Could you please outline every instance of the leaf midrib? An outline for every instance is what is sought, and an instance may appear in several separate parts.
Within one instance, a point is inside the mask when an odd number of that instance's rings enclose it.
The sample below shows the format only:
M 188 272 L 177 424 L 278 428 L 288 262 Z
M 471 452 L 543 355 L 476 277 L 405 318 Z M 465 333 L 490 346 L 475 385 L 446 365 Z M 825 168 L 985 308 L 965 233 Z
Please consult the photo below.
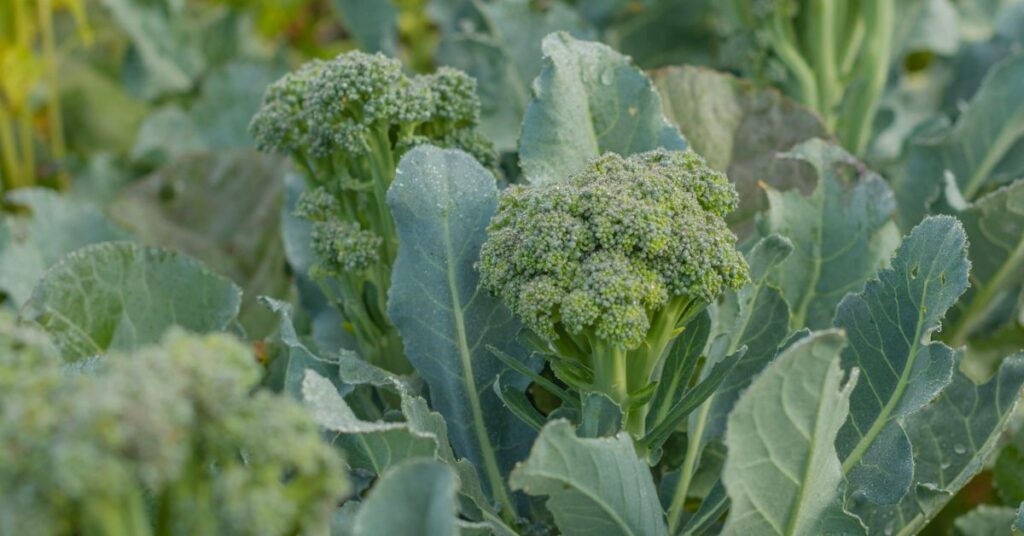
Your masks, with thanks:
M 900 402 L 909 382 L 909 378 L 919 352 L 923 346 L 920 341 L 924 322 L 924 313 L 923 306 L 918 306 L 918 318 L 916 324 L 910 352 L 896 388 L 886 404 L 882 409 L 869 430 L 861 438 L 843 464 L 843 474 L 847 475 L 862 458 L 866 451 L 888 423 L 891 414 Z M 923 302 L 931 282 L 931 275 L 934 270 L 934 260 L 923 285 L 921 292 Z
M 469 348 L 461 299 L 454 267 L 454 249 L 450 230 L 449 213 L 445 208 L 441 218 L 446 258 L 446 272 L 449 291 L 452 301 L 452 311 L 454 324 L 456 329 L 457 345 L 463 376 L 474 424 L 474 433 L 479 443 L 491 492 L 503 506 L 511 506 L 511 501 L 507 496 L 492 444 L 488 434 L 476 385 L 471 354 Z

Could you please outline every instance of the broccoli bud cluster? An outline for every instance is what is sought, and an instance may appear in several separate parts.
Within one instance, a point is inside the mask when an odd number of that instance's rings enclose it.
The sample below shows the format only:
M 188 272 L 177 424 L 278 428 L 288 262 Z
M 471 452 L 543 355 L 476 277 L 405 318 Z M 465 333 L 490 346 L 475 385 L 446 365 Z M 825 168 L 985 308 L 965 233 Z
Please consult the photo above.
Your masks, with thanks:
M 399 373 L 409 372 L 398 334 L 387 318 L 386 306 L 391 270 L 398 248 L 397 234 L 385 198 L 401 156 L 417 145 L 428 144 L 463 150 L 497 173 L 498 161 L 492 144 L 476 129 L 481 111 L 475 80 L 458 70 L 443 67 L 431 75 L 406 76 L 399 61 L 383 55 L 353 51 L 327 61 L 312 61 L 270 85 L 265 94 L 263 104 L 249 126 L 260 150 L 289 155 L 306 178 L 308 191 L 303 194 L 295 213 L 312 222 L 311 248 L 318 261 L 310 274 L 342 314 L 345 328 L 354 337 L 361 355 L 374 364 Z
M 692 151 L 678 152 L 659 150 L 624 158 L 611 152 L 590 163 L 586 168 L 562 183 L 511 187 L 503 193 L 478 265 L 483 285 L 506 302 L 534 332 L 548 339 L 558 338 L 561 328 L 573 335 L 591 331 L 601 339 L 628 349 L 642 344 L 651 326 L 652 314 L 667 305 L 672 297 L 684 297 L 707 303 L 717 298 L 724 289 L 740 287 L 747 278 L 747 267 L 723 218 L 738 203 L 735 191 L 724 175 L 707 167 L 702 158 Z
M 479 119 L 480 102 L 476 94 L 476 81 L 459 70 L 443 67 L 433 74 L 410 77 L 404 74 L 400 61 L 383 55 L 354 51 L 345 53 L 330 61 L 313 60 L 275 82 L 266 91 L 262 107 L 252 120 L 250 129 L 260 150 L 287 154 L 313 163 L 338 156 L 344 160 L 390 156 L 393 167 L 400 155 L 379 153 L 406 150 L 419 143 L 432 143 L 461 149 L 467 148 L 485 164 L 494 164 L 494 149 L 475 129 Z
M 297 534 L 324 531 L 337 504 L 347 491 L 344 468 L 334 449 L 322 440 L 317 425 L 300 405 L 282 396 L 258 389 L 261 368 L 244 345 L 225 335 L 200 337 L 172 331 L 161 344 L 129 355 L 110 355 L 75 369 L 63 368 L 58 354 L 42 335 L 13 325 L 11 318 L 0 318 L 0 412 L 5 426 L 0 427 L 0 534 Z

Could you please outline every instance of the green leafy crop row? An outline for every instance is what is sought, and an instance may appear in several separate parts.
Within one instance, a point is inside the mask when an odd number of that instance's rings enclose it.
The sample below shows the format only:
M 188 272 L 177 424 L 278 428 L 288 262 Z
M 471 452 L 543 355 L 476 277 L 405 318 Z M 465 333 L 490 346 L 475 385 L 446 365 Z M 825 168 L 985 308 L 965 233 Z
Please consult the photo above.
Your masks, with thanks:
M 61 154 L 17 154 L 19 174 L 4 185 L 70 183 L 68 191 L 26 188 L 7 191 L 0 234 L 0 495 L 0 535 L 652 535 L 1024 535 L 1024 152 L 1024 3 L 1014 1 L 880 0 L 398 0 L 266 3 L 101 0 L 86 11 L 101 51 L 67 53 L 61 77 L 45 77 L 45 118 L 68 120 Z M 38 160 L 49 175 L 20 175 Z M 39 129 L 29 124 L 11 137 L 20 142 Z M 57 18 L 56 30 L 72 36 L 76 26 Z

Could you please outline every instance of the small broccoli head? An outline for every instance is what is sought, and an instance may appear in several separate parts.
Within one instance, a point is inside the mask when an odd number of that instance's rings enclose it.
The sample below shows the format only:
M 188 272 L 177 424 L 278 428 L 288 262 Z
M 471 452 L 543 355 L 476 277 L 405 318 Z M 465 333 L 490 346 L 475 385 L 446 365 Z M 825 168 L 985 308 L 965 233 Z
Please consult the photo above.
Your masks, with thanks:
M 461 134 L 463 130 L 473 131 L 478 122 L 480 106 L 475 80 L 460 71 L 442 67 L 435 74 L 410 77 L 404 74 L 399 61 L 379 53 L 375 54 L 354 51 L 342 54 L 329 61 L 314 61 L 274 83 L 267 90 L 261 110 L 253 118 L 250 128 L 259 148 L 264 151 L 307 155 L 315 160 L 338 155 L 349 158 L 385 152 L 394 153 L 423 141 L 452 147 L 462 140 L 472 141 L 469 149 L 480 151 L 481 139 Z M 396 163 L 401 154 L 389 154 L 390 161 Z
M 334 276 L 349 272 L 359 272 L 379 263 L 383 238 L 372 231 L 364 229 L 356 222 L 343 221 L 339 218 L 340 204 L 336 198 L 321 187 L 302 194 L 296 204 L 295 215 L 312 222 L 311 239 L 311 248 L 318 261 L 317 271 L 321 274 Z
M 5 424 L 0 434 L 0 534 L 151 533 L 156 527 L 177 534 L 216 533 L 249 534 L 292 534 L 322 531 L 346 488 L 343 464 L 332 447 L 323 441 L 317 425 L 296 401 L 258 389 L 262 370 L 246 346 L 226 335 L 197 336 L 171 331 L 160 344 L 126 355 L 110 355 L 77 370 L 63 368 L 58 354 L 40 335 L 13 326 L 8 318 L 0 316 L 0 413 Z M 149 501 L 161 508 L 148 508 Z
M 563 183 L 511 187 L 502 194 L 478 263 L 482 285 L 505 301 L 533 332 L 554 340 L 561 329 L 571 334 L 592 333 L 604 341 L 629 349 L 640 345 L 650 328 L 652 315 L 676 297 L 707 303 L 717 298 L 727 288 L 736 288 L 747 280 L 747 266 L 735 246 L 735 238 L 722 218 L 737 205 L 737 195 L 724 175 L 709 168 L 697 153 L 659 150 L 624 158 L 610 153 L 598 158 Z

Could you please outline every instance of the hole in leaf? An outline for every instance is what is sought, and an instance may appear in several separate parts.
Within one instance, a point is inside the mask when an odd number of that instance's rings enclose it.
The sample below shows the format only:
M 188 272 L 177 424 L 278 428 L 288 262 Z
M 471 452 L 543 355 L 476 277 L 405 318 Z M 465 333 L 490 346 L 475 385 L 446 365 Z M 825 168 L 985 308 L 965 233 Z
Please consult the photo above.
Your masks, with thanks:
M 916 279 L 917 275 L 918 277 L 919 267 L 915 266 L 911 268 L 910 274 L 911 278 Z

